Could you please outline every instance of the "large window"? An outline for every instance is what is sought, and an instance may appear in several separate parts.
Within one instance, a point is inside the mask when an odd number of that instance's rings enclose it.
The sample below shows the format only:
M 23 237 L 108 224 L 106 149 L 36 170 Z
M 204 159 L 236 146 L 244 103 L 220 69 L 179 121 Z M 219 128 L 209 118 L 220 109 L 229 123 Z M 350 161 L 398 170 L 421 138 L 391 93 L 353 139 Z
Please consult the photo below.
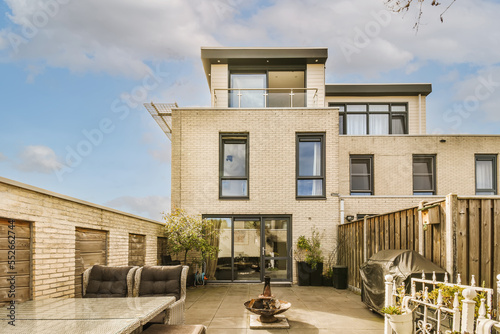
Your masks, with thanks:
M 342 103 L 329 103 L 330 107 L 339 107 L 339 134 L 344 135 L 376 135 L 399 134 L 408 134 L 407 123 L 407 104 L 377 103 L 352 103 L 348 104 Z
M 265 72 L 261 74 L 257 73 L 248 73 L 244 74 L 231 74 L 231 81 L 230 85 L 233 90 L 230 91 L 230 103 L 229 107 L 248 108 L 264 108 L 266 103 L 266 95 L 267 81 Z
M 325 134 L 297 134 L 297 151 L 296 155 L 297 163 L 296 171 L 297 185 L 297 192 L 296 194 L 298 198 L 316 198 L 325 196 L 325 151 L 324 144 Z
M 497 155 L 476 155 L 475 158 L 476 195 L 497 195 Z
M 436 195 L 436 176 L 435 159 L 435 155 L 413 155 L 413 195 Z
M 374 195 L 373 186 L 373 155 L 350 155 L 350 191 L 351 195 Z
M 248 134 L 221 134 L 220 139 L 220 152 L 219 173 L 220 177 L 219 184 L 219 198 L 248 198 Z
M 305 70 L 292 70 L 288 71 L 280 70 L 271 70 L 264 67 L 261 71 L 253 72 L 246 70 L 231 70 L 230 79 L 229 107 L 234 108 L 262 108 L 275 107 L 279 108 L 288 107 L 304 107 L 306 104 L 307 90 L 305 87 Z

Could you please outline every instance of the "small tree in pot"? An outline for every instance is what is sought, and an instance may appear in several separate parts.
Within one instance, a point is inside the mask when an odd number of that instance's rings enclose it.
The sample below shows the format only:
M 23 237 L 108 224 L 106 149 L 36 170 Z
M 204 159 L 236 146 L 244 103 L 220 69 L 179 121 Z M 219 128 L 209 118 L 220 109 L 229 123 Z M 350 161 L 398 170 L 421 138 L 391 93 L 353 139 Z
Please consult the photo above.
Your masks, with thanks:
M 322 285 L 323 257 L 321 247 L 321 235 L 313 226 L 312 230 L 311 237 L 307 238 L 303 235 L 298 237 L 295 253 L 295 257 L 298 263 L 299 285 Z
M 167 238 L 167 250 L 172 254 L 176 255 L 181 254 L 183 257 L 183 264 L 187 264 L 187 256 L 190 251 L 195 251 L 190 261 L 194 264 L 200 264 L 211 258 L 216 257 L 219 250 L 213 240 L 218 240 L 220 233 L 220 229 L 216 226 L 216 222 L 212 220 L 203 219 L 198 215 L 188 215 L 183 209 L 174 208 L 171 213 L 164 215 L 165 225 L 165 234 Z M 193 272 L 193 268 L 190 268 L 190 272 Z

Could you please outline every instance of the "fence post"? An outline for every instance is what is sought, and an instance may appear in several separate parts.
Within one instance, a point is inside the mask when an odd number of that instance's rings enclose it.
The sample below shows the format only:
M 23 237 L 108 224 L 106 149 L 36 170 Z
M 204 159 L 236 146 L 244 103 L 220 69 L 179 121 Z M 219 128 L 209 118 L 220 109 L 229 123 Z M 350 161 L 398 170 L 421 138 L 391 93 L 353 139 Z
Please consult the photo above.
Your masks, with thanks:
M 419 203 L 418 209 L 418 223 L 419 243 L 419 254 L 423 256 L 424 256 L 424 236 L 423 223 L 422 210 L 421 210 L 424 206 L 426 202 L 427 201 L 423 201 Z
M 367 255 L 368 251 L 367 238 L 367 216 L 364 216 L 363 229 L 363 262 L 366 262 L 368 257 Z
M 473 333 L 474 329 L 474 321 L 475 303 L 474 299 L 477 295 L 474 289 L 470 288 L 466 288 L 462 293 L 464 298 L 462 308 L 462 324 L 461 329 L 462 333 L 464 332 Z
M 451 193 L 446 196 L 446 208 L 445 217 L 446 215 L 445 224 L 446 224 L 445 229 L 446 265 L 446 271 L 451 275 L 452 281 L 455 276 L 457 265 L 457 255 L 458 253 L 456 247 L 456 226 L 458 219 L 458 198 L 456 194 Z
M 500 274 L 498 274 L 496 278 L 497 278 L 497 297 L 496 302 L 497 300 L 497 321 L 500 321 Z
M 386 275 L 385 278 L 385 307 L 388 307 L 393 305 L 393 279 L 392 275 Z M 385 315 L 384 332 L 384 334 L 392 334 L 392 329 L 389 323 L 389 319 L 387 315 Z

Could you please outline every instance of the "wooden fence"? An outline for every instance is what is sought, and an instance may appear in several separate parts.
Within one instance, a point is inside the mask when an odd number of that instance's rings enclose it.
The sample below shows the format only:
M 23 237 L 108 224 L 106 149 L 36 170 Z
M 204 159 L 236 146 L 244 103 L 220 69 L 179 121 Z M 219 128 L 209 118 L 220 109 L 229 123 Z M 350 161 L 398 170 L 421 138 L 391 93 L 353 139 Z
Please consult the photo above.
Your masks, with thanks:
M 378 251 L 388 249 L 413 249 L 449 272 L 452 283 L 456 280 L 457 274 L 461 274 L 462 284 L 469 284 L 471 275 L 475 276 L 476 282 L 481 285 L 484 280 L 486 288 L 494 285 L 495 275 L 500 273 L 500 199 L 494 198 L 463 197 L 459 198 L 455 195 L 448 195 L 446 199 L 431 203 L 421 203 L 419 207 L 414 207 L 381 215 L 366 217 L 362 220 L 340 225 L 338 229 L 339 246 L 338 255 L 338 263 L 348 267 L 348 284 L 353 288 L 361 289 L 359 266 Z

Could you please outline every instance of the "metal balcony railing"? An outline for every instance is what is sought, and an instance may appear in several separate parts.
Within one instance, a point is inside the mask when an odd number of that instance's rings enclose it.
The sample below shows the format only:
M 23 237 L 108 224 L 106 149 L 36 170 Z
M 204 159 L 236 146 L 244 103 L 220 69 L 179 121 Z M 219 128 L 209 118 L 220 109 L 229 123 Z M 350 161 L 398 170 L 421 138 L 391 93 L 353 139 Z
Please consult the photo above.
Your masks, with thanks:
M 225 89 L 214 89 L 214 107 L 220 107 L 241 108 L 274 108 L 305 107 L 317 107 L 318 101 L 318 88 L 254 88 L 227 88 Z

